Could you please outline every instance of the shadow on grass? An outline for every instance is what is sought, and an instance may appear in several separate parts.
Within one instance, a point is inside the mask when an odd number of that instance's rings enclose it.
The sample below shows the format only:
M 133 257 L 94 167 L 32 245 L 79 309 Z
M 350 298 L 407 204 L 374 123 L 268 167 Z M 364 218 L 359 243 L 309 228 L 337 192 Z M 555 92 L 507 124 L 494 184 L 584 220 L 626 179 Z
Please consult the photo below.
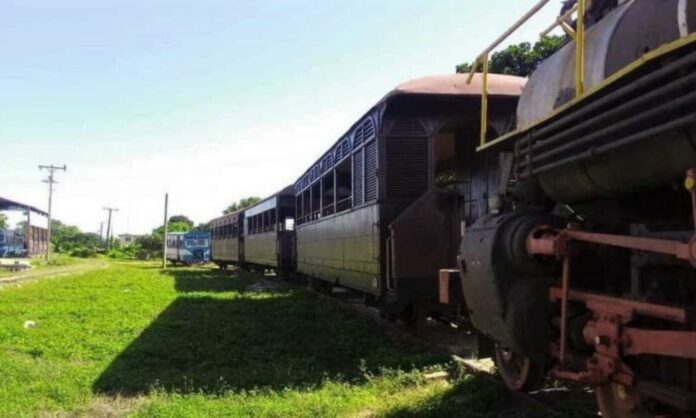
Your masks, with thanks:
M 514 408 L 510 404 L 510 394 L 501 384 L 486 376 L 478 375 L 468 375 L 455 382 L 448 390 L 439 392 L 435 395 L 421 400 L 415 404 L 407 405 L 389 411 L 384 417 L 397 418 L 435 418 L 458 417 L 508 417 L 521 415 L 510 414 Z
M 175 289 L 179 292 L 215 292 L 244 291 L 255 278 L 247 273 L 235 271 L 223 271 L 214 269 L 181 267 L 182 268 L 170 268 L 164 271 L 164 274 L 172 276 L 175 281 Z
M 226 299 L 210 297 L 180 297 L 169 305 L 103 372 L 93 384 L 93 392 L 132 395 L 146 393 L 153 389 L 184 393 L 199 392 L 215 394 L 231 390 L 260 388 L 311 387 L 327 378 L 339 380 L 359 379 L 365 371 L 377 372 L 381 367 L 409 369 L 439 362 L 444 359 L 415 348 L 396 347 L 363 320 L 309 295 L 304 291 L 285 288 L 256 294 L 245 293 Z M 207 285 L 191 285 L 186 278 L 182 279 L 182 289 L 220 288 L 218 273 L 208 278 L 202 272 L 199 281 L 211 280 Z

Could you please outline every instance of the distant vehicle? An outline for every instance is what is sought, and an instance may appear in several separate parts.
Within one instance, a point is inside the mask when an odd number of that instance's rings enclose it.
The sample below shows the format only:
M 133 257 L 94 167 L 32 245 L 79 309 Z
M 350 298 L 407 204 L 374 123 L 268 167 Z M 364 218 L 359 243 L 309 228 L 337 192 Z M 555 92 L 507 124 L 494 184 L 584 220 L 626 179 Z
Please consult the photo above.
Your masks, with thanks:
M 22 230 L 0 229 L 0 257 L 22 257 L 26 256 L 26 251 L 24 243 L 24 236 Z
M 173 232 L 167 234 L 166 257 L 172 264 L 180 264 L 189 265 L 206 263 L 210 261 L 210 234 L 207 232 Z

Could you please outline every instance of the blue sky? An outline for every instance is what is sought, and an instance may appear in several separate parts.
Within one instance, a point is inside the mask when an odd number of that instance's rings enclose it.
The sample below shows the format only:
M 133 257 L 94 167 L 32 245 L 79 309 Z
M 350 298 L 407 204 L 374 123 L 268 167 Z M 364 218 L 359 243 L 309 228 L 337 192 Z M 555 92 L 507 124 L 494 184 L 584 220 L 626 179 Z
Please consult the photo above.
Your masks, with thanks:
M 0 5 L 0 195 L 45 207 L 46 188 L 37 164 L 68 164 L 68 172 L 59 174 L 53 216 L 88 231 L 96 231 L 104 217 L 103 205 L 120 207 L 114 222 L 114 232 L 147 232 L 161 222 L 163 193 L 170 192 L 172 212 L 185 214 L 200 223 L 216 216 L 231 202 L 251 194 L 265 196 L 292 182 L 350 125 L 396 84 L 420 76 L 453 72 L 456 63 L 471 59 L 536 2 L 532 0 L 417 0 L 346 1 L 132 0 L 4 0 Z M 560 10 L 560 0 L 555 0 L 510 41 L 534 40 Z

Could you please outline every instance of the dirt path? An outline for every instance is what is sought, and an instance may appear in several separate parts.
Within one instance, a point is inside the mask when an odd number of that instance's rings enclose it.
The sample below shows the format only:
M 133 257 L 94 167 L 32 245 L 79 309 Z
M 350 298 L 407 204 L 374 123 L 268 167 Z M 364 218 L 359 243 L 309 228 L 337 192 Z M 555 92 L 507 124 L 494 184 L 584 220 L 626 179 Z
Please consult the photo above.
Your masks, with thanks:
M 33 270 L 21 272 L 12 275 L 0 277 L 0 287 L 27 281 L 30 281 L 76 274 L 87 272 L 93 270 L 105 268 L 110 265 L 107 261 L 95 259 L 88 259 L 75 264 L 64 266 L 49 267 Z

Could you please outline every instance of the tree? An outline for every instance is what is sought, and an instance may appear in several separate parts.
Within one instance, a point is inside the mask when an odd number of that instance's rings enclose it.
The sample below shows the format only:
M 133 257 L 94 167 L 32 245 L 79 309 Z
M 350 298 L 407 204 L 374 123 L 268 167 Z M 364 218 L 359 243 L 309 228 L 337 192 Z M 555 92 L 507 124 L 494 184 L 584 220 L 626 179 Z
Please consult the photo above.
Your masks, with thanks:
M 152 234 L 148 234 L 137 238 L 135 243 L 136 249 L 135 254 L 136 258 L 141 259 L 150 259 L 157 258 L 161 257 L 162 253 L 162 236 L 158 237 Z
M 189 228 L 193 228 L 194 224 L 194 223 L 191 219 L 186 216 L 182 215 L 174 215 L 176 216 L 172 216 L 168 219 L 170 224 L 175 223 L 184 223 L 189 225 Z
M 261 198 L 253 196 L 244 198 L 237 202 L 233 203 L 224 210 L 222 214 L 227 214 L 235 212 L 251 206 L 261 201 Z
M 74 256 L 83 257 L 88 257 L 95 256 L 98 250 L 104 247 L 104 241 L 98 234 L 92 233 L 83 233 L 78 227 L 67 225 L 58 220 L 53 219 L 51 222 L 51 242 L 56 252 L 66 253 Z
M 210 232 L 210 225 L 207 223 L 200 223 L 192 229 L 192 231 L 201 232 Z
M 2 213 L 0 213 L 0 229 L 4 229 L 8 228 L 8 218 L 6 214 Z
M 171 220 L 168 224 L 168 232 L 188 232 L 192 230 L 192 224 L 185 222 L 171 222 Z M 164 224 L 152 230 L 152 235 L 162 240 L 164 233 Z
M 491 73 L 514 75 L 525 77 L 531 75 L 540 63 L 557 51 L 567 42 L 567 37 L 553 35 L 543 37 L 532 46 L 530 42 L 523 42 L 515 45 L 511 45 L 501 51 L 495 52 L 491 57 L 489 64 L 489 68 Z M 456 67 L 456 73 L 466 73 L 470 72 L 472 67 L 471 63 L 463 63 Z

